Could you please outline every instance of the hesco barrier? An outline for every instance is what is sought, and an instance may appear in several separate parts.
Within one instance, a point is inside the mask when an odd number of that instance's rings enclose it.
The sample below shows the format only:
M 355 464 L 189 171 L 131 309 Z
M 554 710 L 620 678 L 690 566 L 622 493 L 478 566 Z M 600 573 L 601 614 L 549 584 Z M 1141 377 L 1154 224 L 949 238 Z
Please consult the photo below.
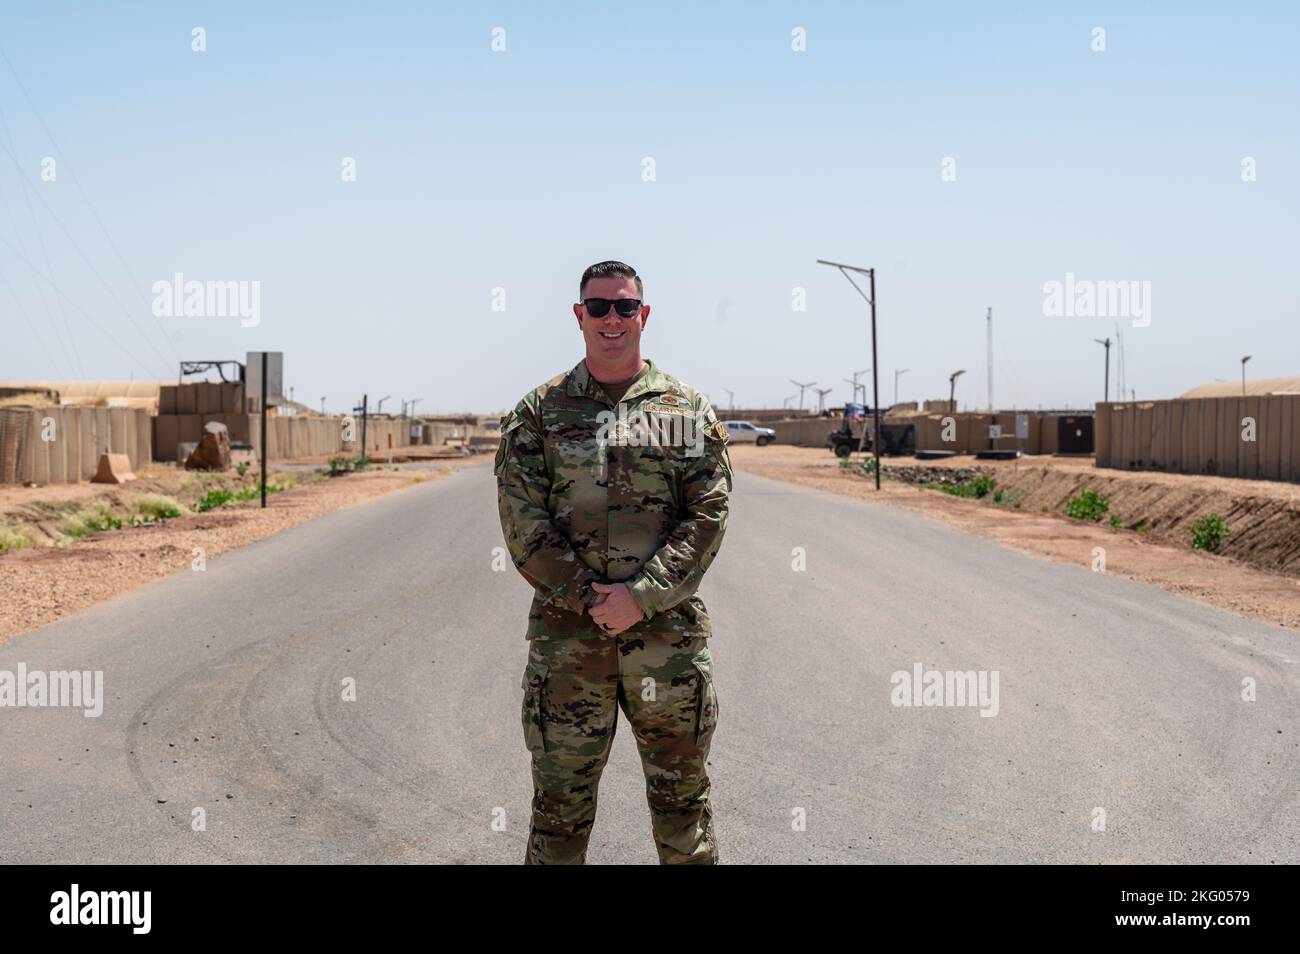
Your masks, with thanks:
M 269 420 L 267 456 L 272 460 L 314 457 L 329 454 L 360 454 L 361 420 L 354 418 L 353 441 L 343 441 L 343 418 L 271 416 Z M 154 439 L 155 459 L 159 461 L 176 461 L 178 444 L 200 441 L 204 424 L 214 421 L 226 424 L 232 442 L 246 442 L 252 445 L 255 454 L 260 453 L 260 415 L 231 413 L 160 415 L 154 419 Z M 389 434 L 394 448 L 411 445 L 410 422 L 401 420 L 369 420 L 366 429 L 367 452 L 373 457 L 387 451 Z
M 150 413 L 144 409 L 65 406 L 34 407 L 0 408 L 0 483 L 36 484 L 73 483 L 94 477 L 101 453 L 124 453 L 135 471 L 152 459 Z
M 1262 479 L 1300 481 L 1300 393 L 1229 398 L 1190 398 L 1148 402 L 1115 402 L 1098 404 L 1096 420 L 1096 466 L 1132 470 L 1144 469 Z
M 1054 454 L 1058 452 L 1060 421 L 1070 416 L 1053 413 L 1025 412 L 1000 412 L 993 414 L 959 412 L 953 416 L 953 426 L 948 435 L 953 439 L 945 441 L 945 415 L 940 413 L 908 414 L 882 417 L 882 424 L 915 426 L 915 447 L 920 450 L 941 450 L 961 454 L 994 449 L 1020 450 L 1027 454 Z M 777 421 L 765 424 L 777 431 L 776 442 L 795 446 L 827 447 L 827 433 L 841 428 L 841 418 L 816 418 L 811 420 Z M 1028 436 L 1023 440 L 1015 438 L 1017 413 L 1029 414 Z M 987 437 L 990 424 L 1001 425 L 1003 436 L 995 440 Z M 853 424 L 854 435 L 860 434 L 862 424 Z M 874 425 L 869 415 L 864 425 L 870 430 Z M 1091 412 L 1080 412 L 1079 417 L 1090 417 Z M 1082 452 L 1091 452 L 1092 446 L 1086 445 Z

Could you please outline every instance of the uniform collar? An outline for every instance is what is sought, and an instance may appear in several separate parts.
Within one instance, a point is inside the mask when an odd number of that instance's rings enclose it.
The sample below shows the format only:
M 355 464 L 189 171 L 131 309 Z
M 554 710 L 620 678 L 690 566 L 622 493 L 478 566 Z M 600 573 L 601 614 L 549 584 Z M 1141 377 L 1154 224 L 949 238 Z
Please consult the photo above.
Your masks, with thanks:
M 672 385 L 667 375 L 658 369 L 649 358 L 645 358 L 646 366 L 644 375 L 634 382 L 623 396 L 622 401 L 626 402 L 648 393 L 670 392 L 679 393 L 678 389 Z M 602 387 L 591 376 L 584 359 L 571 370 L 567 387 L 567 394 L 575 397 L 584 396 L 603 401 L 608 399 Z

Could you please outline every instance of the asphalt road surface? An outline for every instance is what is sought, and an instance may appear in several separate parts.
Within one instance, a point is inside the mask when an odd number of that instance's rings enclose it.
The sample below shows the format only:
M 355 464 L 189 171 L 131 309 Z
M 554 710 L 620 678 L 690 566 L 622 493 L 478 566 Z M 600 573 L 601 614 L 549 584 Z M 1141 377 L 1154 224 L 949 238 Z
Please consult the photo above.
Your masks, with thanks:
M 712 612 L 720 720 L 710 760 L 723 861 L 732 863 L 1097 862 L 1300 862 L 1300 636 L 1089 570 L 1090 552 L 1075 567 L 1040 560 L 903 512 L 738 473 L 727 540 L 701 591 Z M 0 862 L 518 862 L 522 858 L 531 790 L 519 716 L 529 589 L 512 568 L 492 570 L 500 533 L 487 464 L 294 528 L 0 646 L 0 670 L 103 670 L 106 699 L 101 717 L 55 708 L 0 708 Z M 624 723 L 604 776 L 590 863 L 654 862 L 640 763 Z M 922 669 L 998 673 L 997 707 L 893 706 L 891 674 Z M 1256 701 L 1242 700 L 1245 679 L 1254 679 Z

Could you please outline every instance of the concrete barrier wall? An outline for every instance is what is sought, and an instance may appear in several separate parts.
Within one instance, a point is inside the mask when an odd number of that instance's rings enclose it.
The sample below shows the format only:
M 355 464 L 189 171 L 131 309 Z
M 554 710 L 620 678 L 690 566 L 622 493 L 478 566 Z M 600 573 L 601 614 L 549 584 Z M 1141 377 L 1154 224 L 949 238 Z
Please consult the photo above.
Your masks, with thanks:
M 1096 417 L 1096 466 L 1117 469 L 1146 469 L 1260 479 L 1300 481 L 1300 395 L 1265 395 L 1228 398 L 1195 398 L 1150 402 L 1112 402 L 1098 405 Z
M 0 483 L 36 484 L 71 483 L 88 480 L 95 475 L 100 455 L 104 453 L 127 454 L 132 469 L 137 470 L 152 459 L 152 431 L 150 414 L 146 409 L 107 408 L 75 406 L 0 409 Z
M 353 418 L 354 441 L 342 441 L 343 417 L 271 416 L 268 434 L 268 455 L 272 461 L 336 454 L 360 455 L 361 420 Z M 154 459 L 161 461 L 176 461 L 178 443 L 198 442 L 207 423 L 216 421 L 227 425 L 232 442 L 252 443 L 255 452 L 260 452 L 260 415 L 234 413 L 160 415 L 154 419 L 153 432 Z M 366 440 L 369 456 L 382 456 L 387 450 L 390 433 L 394 449 L 420 443 L 442 446 L 449 438 L 458 440 L 483 433 L 483 427 L 472 424 L 430 423 L 423 426 L 421 434 L 415 438 L 411 437 L 412 423 L 409 419 L 370 419 L 367 424 Z
M 882 418 L 882 425 L 914 425 L 916 430 L 916 448 L 924 450 L 944 450 L 965 454 L 994 447 L 1007 449 L 1020 448 L 1027 453 L 1039 453 L 1041 444 L 1040 432 L 1047 417 L 1030 415 L 1030 437 L 1022 443 L 1014 439 L 1016 414 L 1004 413 L 997 415 L 960 413 L 954 416 L 955 428 L 952 441 L 943 441 L 943 414 L 911 414 Z M 827 433 L 840 429 L 841 418 L 815 418 L 807 420 L 769 422 L 765 425 L 777 430 L 777 442 L 796 446 L 827 447 Z M 1010 435 L 991 443 L 987 435 L 988 425 L 995 422 L 1002 424 L 1004 434 Z M 874 427 L 872 416 L 868 415 L 864 425 L 869 431 Z M 854 435 L 860 435 L 863 424 L 852 425 Z M 1055 428 L 1055 417 L 1051 417 L 1051 427 Z
M 268 456 L 272 461 L 332 454 L 362 454 L 361 437 L 362 428 L 360 419 L 354 420 L 353 441 L 344 441 L 342 418 L 273 417 L 268 419 Z M 376 457 L 386 451 L 390 434 L 394 448 L 410 445 L 409 424 L 403 421 L 382 421 L 370 420 L 365 427 L 366 455 Z M 260 452 L 260 415 L 248 415 L 249 439 L 256 453 Z
M 776 443 L 796 446 L 813 447 L 827 447 L 827 433 L 838 429 L 840 425 L 840 418 L 818 418 L 791 420 L 784 420 L 760 422 L 753 418 L 736 418 L 749 420 L 757 426 L 769 427 L 776 431 Z

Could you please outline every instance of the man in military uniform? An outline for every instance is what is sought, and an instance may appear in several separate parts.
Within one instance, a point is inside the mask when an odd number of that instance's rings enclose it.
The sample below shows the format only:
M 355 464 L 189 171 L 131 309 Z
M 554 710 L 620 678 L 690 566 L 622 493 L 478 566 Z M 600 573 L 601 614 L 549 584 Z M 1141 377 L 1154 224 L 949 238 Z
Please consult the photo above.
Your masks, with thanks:
M 718 714 L 709 647 L 710 617 L 695 591 L 722 543 L 732 479 L 725 430 L 702 395 L 641 357 L 640 338 L 650 313 L 637 272 L 621 262 L 602 262 L 585 270 L 574 310 L 586 347 L 586 359 L 532 391 L 504 418 L 495 467 L 502 529 L 514 564 L 535 591 L 526 634 L 531 644 L 523 681 L 522 721 L 535 783 L 527 863 L 583 863 L 596 811 L 597 788 L 615 733 L 619 707 L 628 718 L 642 760 L 656 846 L 661 863 L 716 863 L 718 857 L 706 761 Z

